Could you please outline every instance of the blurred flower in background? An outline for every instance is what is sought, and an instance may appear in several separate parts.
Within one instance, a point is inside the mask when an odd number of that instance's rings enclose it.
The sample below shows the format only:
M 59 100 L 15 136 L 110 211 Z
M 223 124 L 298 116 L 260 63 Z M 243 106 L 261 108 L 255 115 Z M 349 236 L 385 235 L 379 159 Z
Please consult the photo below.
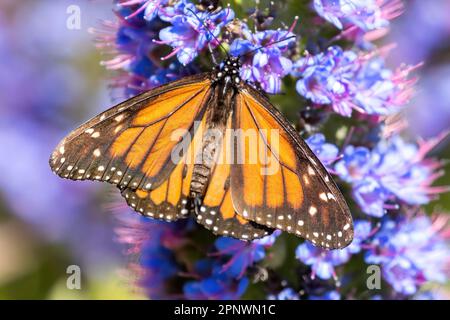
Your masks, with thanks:
M 232 0 L 229 6 L 220 1 L 166 0 L 123 0 L 92 2 L 79 0 L 54 3 L 49 1 L 16 3 L 11 1 L 0 6 L 7 14 L 0 16 L 0 95 L 2 99 L 0 140 L 2 147 L 13 152 L 0 160 L 4 178 L 0 183 L 2 216 L 6 222 L 1 224 L 0 249 L 19 265 L 36 259 L 35 268 L 14 273 L 10 263 L 0 262 L 0 286 L 8 289 L 0 297 L 23 297 L 54 298 L 71 296 L 64 287 L 65 269 L 68 264 L 78 264 L 87 269 L 86 286 L 77 297 L 106 298 L 110 289 L 122 275 L 110 273 L 110 278 L 102 278 L 97 270 L 121 270 L 123 258 L 128 260 L 127 277 L 119 288 L 140 288 L 137 293 L 152 299 L 237 299 L 241 298 L 290 300 L 307 299 L 431 299 L 446 296 L 445 285 L 449 279 L 448 213 L 434 214 L 436 205 L 450 211 L 450 200 L 445 193 L 450 182 L 440 158 L 448 156 L 443 151 L 448 123 L 449 48 L 445 46 L 450 30 L 445 14 L 449 3 L 445 1 L 355 0 L 336 1 L 314 0 L 301 2 L 286 0 L 266 5 Z M 355 239 L 351 245 L 341 250 L 328 251 L 278 231 L 268 237 L 248 243 L 225 237 L 216 237 L 190 219 L 169 223 L 139 217 L 120 200 L 104 193 L 100 185 L 63 181 L 53 176 L 47 164 L 49 154 L 60 138 L 80 122 L 97 113 L 108 105 L 98 61 L 107 69 L 114 102 L 187 75 L 209 70 L 213 67 L 210 49 L 220 56 L 219 43 L 233 55 L 242 55 L 242 78 L 259 90 L 269 93 L 283 93 L 272 99 L 296 124 L 306 124 L 315 134 L 299 127 L 310 147 L 335 177 L 351 208 L 355 224 Z M 382 289 L 372 291 L 365 287 L 366 268 L 373 263 L 382 269 Z M 82 9 L 82 30 L 70 30 L 66 28 L 67 8 L 75 3 Z M 22 285 L 27 286 L 37 278 L 46 284 L 15 294 L 11 293 Z M 391 128 L 393 118 L 408 119 L 411 125 L 405 131 L 402 126 Z M 16 243 L 16 229 L 26 234 L 29 241 Z M 304 110 L 316 114 L 319 121 L 303 118 Z M 43 23 L 41 16 L 56 16 L 51 26 Z M 118 298 L 137 297 L 119 290 Z M 107 210 L 100 204 L 113 201 L 112 209 Z M 38 259 L 30 253 L 37 248 L 42 253 Z M 92 50 L 96 45 L 102 57 Z

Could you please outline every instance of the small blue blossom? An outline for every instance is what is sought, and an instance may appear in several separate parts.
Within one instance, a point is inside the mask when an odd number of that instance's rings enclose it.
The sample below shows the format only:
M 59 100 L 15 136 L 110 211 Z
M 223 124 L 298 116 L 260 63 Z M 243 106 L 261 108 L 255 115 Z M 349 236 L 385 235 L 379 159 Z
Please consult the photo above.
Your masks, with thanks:
M 282 54 L 287 51 L 289 46 L 295 42 L 294 38 L 288 38 L 294 36 L 292 32 L 284 30 L 283 31 L 269 30 L 261 31 L 253 34 L 246 26 L 243 26 L 242 34 L 244 39 L 237 39 L 232 42 L 230 49 L 230 53 L 234 56 L 242 56 L 243 62 L 241 70 L 241 75 L 242 79 L 258 84 L 264 90 L 269 93 L 276 93 L 280 91 L 281 87 L 281 79 L 291 72 L 292 65 L 292 61 Z M 266 46 L 258 50 L 252 55 L 245 56 L 247 53 L 263 46 Z M 280 41 L 287 38 L 286 41 Z M 282 42 L 274 43 L 278 41 Z
M 380 264 L 384 278 L 393 287 L 395 291 L 405 295 L 411 295 L 416 293 L 418 288 L 427 281 L 445 282 L 447 278 L 446 271 L 448 264 L 448 255 L 449 249 L 447 243 L 433 224 L 429 217 L 422 215 L 411 219 L 399 218 L 395 220 L 385 220 L 381 228 L 374 237 L 372 244 L 373 248 L 365 253 L 365 262 L 373 264 Z
M 352 27 L 356 27 L 364 31 L 369 31 L 389 27 L 389 19 L 393 17 L 391 7 L 399 5 L 399 1 L 395 0 L 394 1 L 360 0 L 314 0 L 314 8 L 321 17 L 335 25 L 338 29 L 342 29 Z
M 213 38 L 211 34 L 218 38 L 223 27 L 234 19 L 234 12 L 229 8 L 224 9 L 214 13 L 199 11 L 196 6 L 187 0 L 178 1 L 173 7 L 167 7 L 164 11 L 160 11 L 159 16 L 163 21 L 169 22 L 171 26 L 162 29 L 159 33 L 160 41 L 155 41 L 160 44 L 166 44 L 172 46 L 174 49 L 170 54 L 162 59 L 168 59 L 176 54 L 178 61 L 184 65 L 188 64 L 197 56 L 199 52 L 206 48 L 209 42 L 214 49 L 219 43 Z
M 368 57 L 349 50 L 345 51 L 334 45 L 325 52 L 314 56 L 308 56 L 295 62 L 292 73 L 296 77 L 300 77 L 297 83 L 296 88 L 299 94 L 317 104 L 328 104 L 339 114 L 349 117 L 354 109 L 362 114 L 378 115 L 386 115 L 398 111 L 409 99 L 412 93 L 410 87 L 414 80 L 406 80 L 412 68 L 407 68 L 394 72 L 385 67 L 383 59 L 379 56 Z
M 218 251 L 215 255 L 224 256 L 229 256 L 230 258 L 223 266 L 223 271 L 229 273 L 234 277 L 239 278 L 243 276 L 248 267 L 261 260 L 265 257 L 265 249 L 272 246 L 278 236 L 281 232 L 277 229 L 273 234 L 249 243 L 238 240 L 233 238 L 225 237 L 218 238 L 215 242 L 215 246 Z
M 266 298 L 269 300 L 299 300 L 300 298 L 298 293 L 296 292 L 291 288 L 285 288 L 277 294 L 271 294 Z
M 352 254 L 356 254 L 360 252 L 362 243 L 364 241 L 369 237 L 372 228 L 369 222 L 360 220 L 354 222 L 355 233 L 353 242 L 346 248 L 339 250 L 325 250 L 312 245 L 310 242 L 306 242 L 298 246 L 296 250 L 296 258 L 303 262 L 305 264 L 311 266 L 313 279 L 315 276 L 326 280 L 332 278 L 338 279 L 334 268 L 348 262 Z
M 195 268 L 199 280 L 195 281 L 190 281 L 185 284 L 183 290 L 187 299 L 197 300 L 201 299 L 220 300 L 234 300 L 240 298 L 245 291 L 249 283 L 248 279 L 244 277 L 237 279 L 229 273 L 223 272 L 221 263 L 217 260 L 205 259 L 197 262 Z
M 314 153 L 325 166 L 333 162 L 338 158 L 339 150 L 335 144 L 327 143 L 323 134 L 319 133 L 311 136 L 305 141 Z
M 364 147 L 346 146 L 343 158 L 335 164 L 334 169 L 341 179 L 352 184 L 353 196 L 365 213 L 377 217 L 382 217 L 389 206 L 386 202 L 397 199 L 412 205 L 425 204 L 429 202 L 434 194 L 446 191 L 446 187 L 430 187 L 434 180 L 442 174 L 437 171 L 441 166 L 439 162 L 429 159 L 423 159 L 427 152 L 438 142 L 434 140 L 426 143 L 419 147 L 414 144 L 406 143 L 400 136 L 395 136 L 388 142 L 382 141 L 371 151 Z
M 327 292 L 322 295 L 319 296 L 315 295 L 311 295 L 309 296 L 309 300 L 339 300 L 341 299 L 341 295 L 337 291 L 333 290 Z

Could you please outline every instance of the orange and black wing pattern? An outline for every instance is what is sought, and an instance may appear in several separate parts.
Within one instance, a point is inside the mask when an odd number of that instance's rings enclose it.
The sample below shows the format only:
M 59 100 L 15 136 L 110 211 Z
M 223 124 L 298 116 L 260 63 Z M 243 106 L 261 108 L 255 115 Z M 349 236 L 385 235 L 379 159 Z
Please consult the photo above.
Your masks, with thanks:
M 222 136 L 221 147 L 216 156 L 215 163 L 205 195 L 196 215 L 196 221 L 217 235 L 229 236 L 247 241 L 261 238 L 272 233 L 273 229 L 260 225 L 237 214 L 234 208 L 231 195 L 230 181 L 230 177 L 232 162 L 232 153 L 233 147 L 231 133 L 231 115 L 227 122 L 227 127 Z
M 180 161 L 176 165 L 166 180 L 162 182 L 159 186 L 150 190 L 134 189 L 129 187 L 121 190 L 122 195 L 126 200 L 128 205 L 141 214 L 148 217 L 170 221 L 188 217 L 192 210 L 192 205 L 189 197 L 190 185 L 192 178 L 193 167 L 195 162 L 195 157 L 201 148 L 202 137 L 206 124 L 206 116 L 205 114 L 194 131 L 193 139 L 186 139 L 181 146 L 187 151 L 182 154 Z
M 153 204 L 166 203 L 177 206 L 180 194 L 162 196 L 164 189 L 171 183 L 179 186 L 181 180 L 177 177 L 184 168 L 170 158 L 172 153 L 180 147 L 184 136 L 195 133 L 194 121 L 201 121 L 211 94 L 211 81 L 206 73 L 197 76 L 187 77 L 139 95 L 120 104 L 98 115 L 75 130 L 60 142 L 49 159 L 52 170 L 61 177 L 76 180 L 96 180 L 109 182 L 119 187 L 128 199 L 138 198 L 145 199 L 143 191 L 139 193 L 130 190 L 156 190 L 149 198 Z M 145 208 L 151 208 L 150 201 L 140 201 Z M 131 202 L 137 209 L 138 203 Z
M 258 224 L 286 231 L 309 240 L 316 245 L 329 249 L 342 248 L 348 245 L 353 239 L 352 218 L 346 202 L 329 174 L 317 158 L 292 127 L 266 98 L 249 86 L 245 86 L 236 97 L 233 124 L 233 129 L 241 131 L 236 136 L 234 146 L 237 163 L 231 166 L 231 190 L 232 202 L 239 215 Z

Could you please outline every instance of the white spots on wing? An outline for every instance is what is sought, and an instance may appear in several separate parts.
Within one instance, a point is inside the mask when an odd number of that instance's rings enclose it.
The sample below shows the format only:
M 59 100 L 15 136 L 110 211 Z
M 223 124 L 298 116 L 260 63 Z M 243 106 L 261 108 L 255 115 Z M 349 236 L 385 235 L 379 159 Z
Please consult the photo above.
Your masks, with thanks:
M 343 228 L 343 230 L 348 230 L 350 228 L 350 224 L 347 223 Z
M 218 227 L 216 226 L 214 226 L 213 229 L 213 231 L 218 231 Z
M 104 166 L 100 166 L 96 169 L 99 171 L 104 171 L 105 169 L 105 167 Z
M 66 169 L 66 170 L 71 171 L 73 168 L 72 164 L 71 166 L 70 164 Z
M 94 130 L 93 128 L 90 128 L 84 131 L 86 132 L 84 133 L 91 134 L 95 131 Z
M 202 218 L 202 215 L 197 215 L 197 220 L 202 220 L 203 216 Z
M 188 210 L 184 208 L 185 209 L 181 209 L 181 211 L 180 211 L 182 215 L 187 215 L 189 211 Z
M 258 216 L 257 218 L 256 216 L 256 219 L 258 222 L 262 220 L 262 218 Z
M 64 154 L 65 150 L 65 147 L 63 146 L 62 145 L 59 149 L 60 154 Z
M 315 232 L 313 232 L 313 236 L 317 238 L 318 236 L 319 238 L 319 233 Z
M 278 224 L 275 226 L 279 229 L 282 229 L 282 225 Z
M 125 115 L 121 114 L 117 116 L 116 116 L 114 120 L 117 122 L 119 122 L 125 117 L 123 116 Z
M 205 219 L 205 223 L 208 225 L 212 225 L 213 221 L 210 219 Z
M 82 174 L 86 172 L 85 171 L 84 169 L 80 169 L 79 168 L 78 173 Z
M 279 215 L 277 218 L 280 220 L 284 220 L 284 216 L 283 215 Z
M 203 206 L 201 206 L 200 211 L 202 212 L 206 212 L 206 208 Z
M 246 219 L 248 216 L 248 212 L 245 210 L 243 210 L 243 215 Z
M 66 159 L 64 157 L 59 160 L 61 161 L 59 162 L 64 163 Z
M 100 136 L 100 132 L 97 131 L 97 132 L 92 133 L 91 136 L 93 138 L 98 138 Z
M 103 121 L 106 117 L 106 115 L 104 114 L 102 114 L 99 119 L 101 121 Z
M 121 171 L 117 171 L 117 175 L 120 176 L 122 176 L 123 173 Z
M 223 234 L 225 234 L 225 235 L 229 233 L 229 231 L 225 230 L 224 229 Z
M 118 111 L 121 111 L 125 109 L 125 107 L 122 107 L 118 108 Z
M 319 196 L 320 199 L 326 202 L 328 201 L 327 195 L 324 193 L 320 193 Z
M 303 175 L 303 178 L 305 185 L 309 185 L 310 183 L 308 176 L 309 175 L 304 174 L 306 175 Z
M 330 180 L 328 176 L 325 176 L 324 180 L 326 181 L 324 182 L 328 182 L 326 183 L 330 182 Z
M 296 234 L 299 235 L 301 235 L 301 231 L 297 230 L 296 229 Z
M 315 173 L 314 169 L 310 166 L 308 164 L 308 166 L 307 170 L 309 175 L 312 176 L 316 175 L 315 174 Z
M 288 232 L 289 230 L 290 232 L 292 228 L 289 224 L 287 227 Z
M 98 148 L 93 151 L 93 155 L 96 157 L 99 157 L 101 154 L 101 152 L 99 148 Z
M 327 193 L 328 199 L 332 200 L 336 200 L 335 196 L 331 193 Z
M 148 190 L 150 189 L 152 184 L 151 183 L 148 183 L 143 187 Z M 182 200 L 185 201 L 187 200 Z M 184 202 L 183 204 L 185 204 Z
M 210 213 L 212 216 L 216 215 L 216 212 L 213 210 L 211 210 Z
M 117 169 L 115 167 L 111 167 L 110 169 L 111 171 L 115 171 Z
M 304 221 L 302 220 L 300 220 L 296 223 L 300 226 L 303 226 L 304 225 Z
M 342 235 L 343 235 L 341 231 L 340 231 L 337 233 L 338 237 L 342 237 Z
M 115 135 L 116 134 L 121 130 L 123 126 L 122 125 L 118 125 L 114 130 Z
M 332 238 L 333 237 L 329 234 L 326 236 L 327 240 L 331 240 Z
M 308 211 L 308 213 L 312 216 L 314 216 L 317 212 L 318 211 L 316 207 L 312 206 L 311 205 Z
M 248 235 L 246 234 L 242 234 L 242 238 L 244 239 L 248 239 Z

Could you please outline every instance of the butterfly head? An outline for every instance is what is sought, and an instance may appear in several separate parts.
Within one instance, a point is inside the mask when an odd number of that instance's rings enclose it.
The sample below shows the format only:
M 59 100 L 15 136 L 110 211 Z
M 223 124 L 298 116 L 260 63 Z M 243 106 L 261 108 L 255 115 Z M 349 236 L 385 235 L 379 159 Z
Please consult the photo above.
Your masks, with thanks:
M 223 61 L 218 68 L 216 72 L 216 80 L 219 81 L 230 81 L 234 84 L 240 84 L 242 79 L 240 77 L 240 71 L 241 63 L 239 59 L 239 57 L 232 57 L 230 56 Z

